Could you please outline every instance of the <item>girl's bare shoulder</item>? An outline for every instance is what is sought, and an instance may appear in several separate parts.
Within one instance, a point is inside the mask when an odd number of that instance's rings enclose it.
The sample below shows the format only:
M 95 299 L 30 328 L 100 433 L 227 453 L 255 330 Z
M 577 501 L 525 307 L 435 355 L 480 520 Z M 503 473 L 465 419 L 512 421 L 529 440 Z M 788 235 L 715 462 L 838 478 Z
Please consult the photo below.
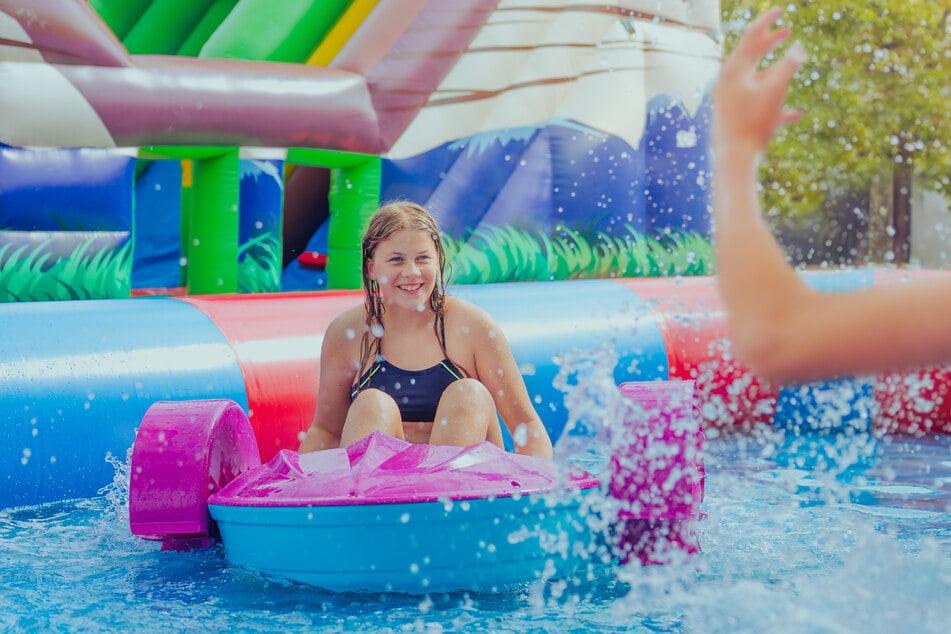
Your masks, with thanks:
M 447 320 L 451 319 L 460 323 L 481 320 L 487 316 L 486 311 L 480 307 L 468 301 L 452 296 L 447 296 L 445 314 Z
M 349 309 L 339 315 L 330 323 L 325 333 L 325 341 L 336 347 L 349 347 L 349 345 L 359 345 L 365 328 L 365 308 L 361 305 Z
M 490 314 L 484 309 L 470 302 L 454 297 L 450 297 L 447 302 L 445 315 L 446 320 L 447 334 L 451 331 L 455 334 L 467 335 L 475 340 L 493 333 L 498 327 Z

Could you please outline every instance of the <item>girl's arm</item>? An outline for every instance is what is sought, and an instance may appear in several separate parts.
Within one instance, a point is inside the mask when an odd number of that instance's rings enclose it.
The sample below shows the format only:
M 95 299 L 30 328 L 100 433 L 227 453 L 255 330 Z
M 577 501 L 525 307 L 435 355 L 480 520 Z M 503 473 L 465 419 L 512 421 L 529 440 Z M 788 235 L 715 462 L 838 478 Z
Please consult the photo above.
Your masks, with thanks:
M 776 8 L 757 17 L 724 64 L 714 90 L 715 230 L 718 282 L 737 356 L 755 371 L 775 381 L 796 381 L 928 364 L 951 359 L 951 330 L 946 326 L 951 304 L 951 277 L 844 293 L 819 293 L 808 288 L 789 264 L 761 218 L 757 189 L 757 167 L 771 137 L 780 126 L 797 120 L 799 115 L 782 107 L 788 84 L 805 56 L 802 47 L 794 44 L 782 59 L 764 70 L 757 69 L 763 57 L 790 35 L 788 28 L 770 28 L 782 13 Z
M 473 342 L 476 376 L 490 392 L 503 421 L 513 438 L 515 451 L 520 454 L 531 455 L 551 459 L 553 455 L 553 446 L 549 435 L 532 404 L 523 379 L 503 331 L 485 311 L 469 305 L 470 318 L 474 325 L 470 330 L 475 333 Z
M 340 447 L 341 435 L 350 405 L 350 390 L 356 374 L 354 351 L 362 331 L 355 331 L 348 323 L 353 320 L 347 318 L 348 312 L 334 320 L 327 329 L 321 346 L 320 369 L 316 412 L 312 423 L 300 445 L 299 452 L 303 453 Z

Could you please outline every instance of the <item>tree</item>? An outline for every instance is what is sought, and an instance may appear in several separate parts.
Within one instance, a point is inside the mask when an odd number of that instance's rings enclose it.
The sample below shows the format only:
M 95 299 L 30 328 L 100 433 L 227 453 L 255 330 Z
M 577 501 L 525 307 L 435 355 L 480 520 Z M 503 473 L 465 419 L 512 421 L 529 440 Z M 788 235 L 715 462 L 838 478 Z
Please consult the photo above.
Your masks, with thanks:
M 867 191 L 876 178 L 891 177 L 893 200 L 891 224 L 894 232 L 896 262 L 906 262 L 912 177 L 929 189 L 951 196 L 951 0 L 846 0 L 830 6 L 816 1 L 788 5 L 783 19 L 810 54 L 790 89 L 789 104 L 805 114 L 800 122 L 783 130 L 771 145 L 762 176 L 766 209 L 775 209 L 783 216 L 817 213 L 829 191 Z M 774 3 L 757 0 L 722 0 L 721 10 L 728 52 L 751 18 Z

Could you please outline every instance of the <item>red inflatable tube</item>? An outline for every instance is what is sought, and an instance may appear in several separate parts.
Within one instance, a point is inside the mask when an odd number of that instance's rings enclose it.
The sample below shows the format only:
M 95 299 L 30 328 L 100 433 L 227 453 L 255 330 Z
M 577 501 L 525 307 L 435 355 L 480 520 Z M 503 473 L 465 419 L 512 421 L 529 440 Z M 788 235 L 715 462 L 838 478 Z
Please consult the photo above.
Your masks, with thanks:
M 932 432 L 951 433 L 951 400 L 948 396 L 951 383 L 951 367 L 945 365 L 899 373 L 889 373 L 879 376 L 874 388 L 875 399 L 879 407 L 878 425 L 886 431 L 896 433 L 927 433 Z M 944 275 L 948 272 L 917 270 L 876 270 L 875 275 L 875 285 L 892 284 Z
M 325 331 L 333 319 L 343 311 L 362 302 L 362 291 L 327 291 L 319 293 L 288 293 L 269 295 L 233 295 L 213 297 L 188 296 L 180 299 L 193 305 L 210 317 L 233 347 L 245 379 L 251 425 L 259 444 L 262 460 L 267 460 L 282 448 L 298 448 L 300 433 L 306 431 L 315 413 L 319 368 L 320 349 Z
M 780 387 L 766 384 L 733 358 L 730 350 L 724 313 L 716 289 L 714 278 L 696 277 L 676 280 L 665 278 L 619 280 L 651 305 L 657 314 L 667 350 L 671 379 L 696 380 L 705 426 L 747 430 L 756 425 L 772 423 Z M 878 431 L 892 433 L 951 433 L 951 367 L 941 366 L 917 370 L 881 374 L 875 382 L 873 391 L 877 410 L 875 426 Z M 875 270 L 874 285 L 893 284 L 945 274 L 939 271 Z
M 771 423 L 778 395 L 778 386 L 763 385 L 748 369 L 732 359 L 722 307 L 712 278 L 693 277 L 673 281 L 668 278 L 626 279 L 620 281 L 648 303 L 656 312 L 667 350 L 670 379 L 691 380 L 696 381 L 705 426 L 747 429 L 755 425 Z

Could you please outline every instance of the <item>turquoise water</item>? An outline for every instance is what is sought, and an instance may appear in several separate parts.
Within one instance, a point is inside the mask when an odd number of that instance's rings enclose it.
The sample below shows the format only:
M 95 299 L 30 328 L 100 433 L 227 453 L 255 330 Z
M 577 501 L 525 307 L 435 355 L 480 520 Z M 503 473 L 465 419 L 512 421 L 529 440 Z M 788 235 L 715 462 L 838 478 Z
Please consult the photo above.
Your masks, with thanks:
M 129 534 L 124 485 L 128 465 L 117 465 L 116 483 L 96 498 L 0 512 L 0 630 L 177 632 L 181 631 L 602 632 L 946 632 L 951 621 L 951 440 L 948 436 L 788 438 L 771 431 L 754 436 L 708 438 L 706 449 L 707 485 L 700 531 L 702 554 L 665 567 L 604 566 L 593 579 L 541 582 L 504 595 L 455 594 L 431 596 L 333 594 L 307 587 L 270 580 L 226 564 L 221 550 L 169 554 Z

